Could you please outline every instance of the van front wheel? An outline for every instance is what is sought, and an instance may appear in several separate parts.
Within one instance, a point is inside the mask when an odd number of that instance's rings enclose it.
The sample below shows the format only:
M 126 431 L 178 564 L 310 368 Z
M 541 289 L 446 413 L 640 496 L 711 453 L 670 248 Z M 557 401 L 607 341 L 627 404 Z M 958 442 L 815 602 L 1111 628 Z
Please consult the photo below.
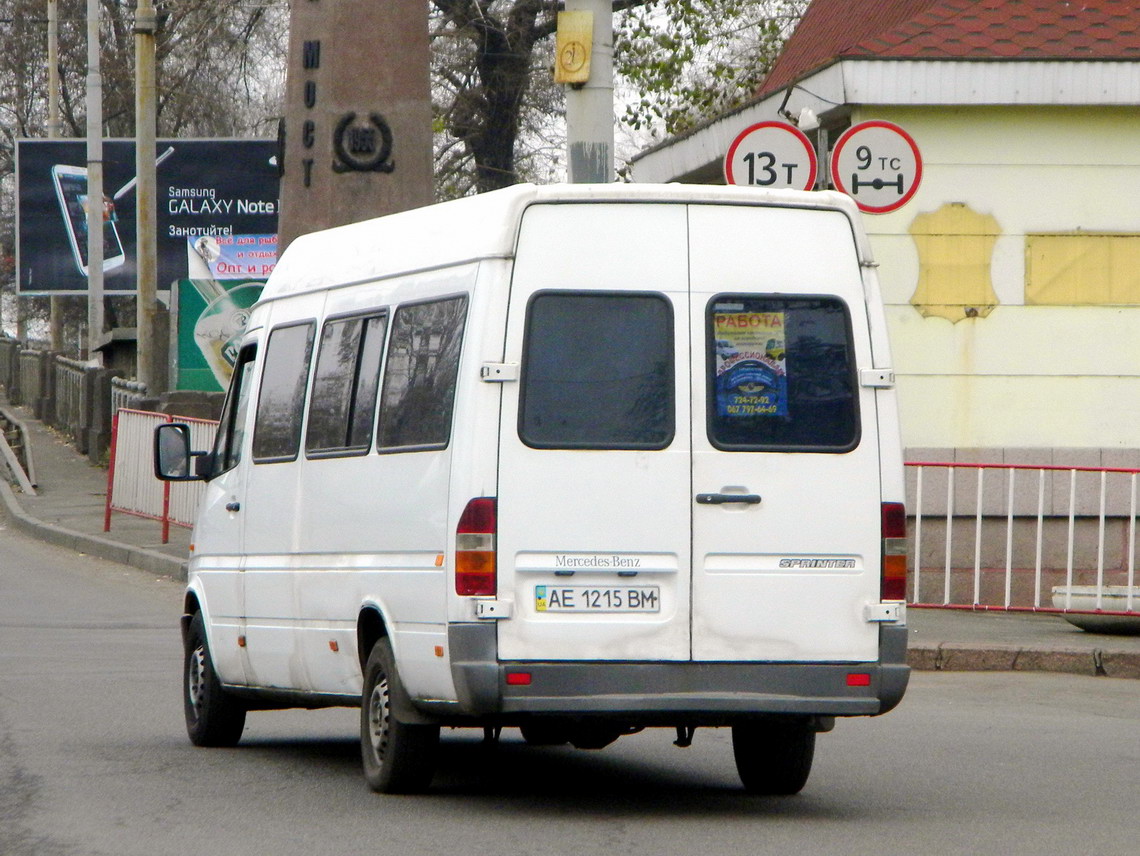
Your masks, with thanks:
M 191 620 L 185 642 L 183 678 L 185 718 L 189 737 L 194 745 L 204 747 L 232 747 L 238 743 L 243 733 L 247 710 L 239 700 L 224 690 L 215 672 L 207 641 L 201 612 L 196 612 Z
M 792 795 L 800 792 L 807 782 L 814 758 L 815 732 L 806 720 L 790 720 L 786 721 L 749 723 L 732 726 L 733 751 L 738 772 L 746 791 L 760 795 Z
M 361 711 L 361 743 L 364 774 L 370 788 L 381 793 L 412 793 L 426 790 L 433 776 L 439 739 L 439 726 L 401 722 L 396 715 L 393 702 L 397 694 L 403 692 L 395 667 L 391 647 L 387 638 L 382 638 L 375 643 L 365 666 Z

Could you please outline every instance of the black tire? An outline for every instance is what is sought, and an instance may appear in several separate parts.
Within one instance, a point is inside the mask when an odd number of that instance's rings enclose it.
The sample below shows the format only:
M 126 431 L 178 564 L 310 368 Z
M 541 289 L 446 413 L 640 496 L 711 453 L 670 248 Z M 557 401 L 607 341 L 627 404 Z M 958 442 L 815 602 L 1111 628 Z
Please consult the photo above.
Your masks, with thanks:
M 187 731 L 193 745 L 204 747 L 232 747 L 238 743 L 243 733 L 247 711 L 244 705 L 231 694 L 225 691 L 215 673 L 206 637 L 202 616 L 200 612 L 194 614 L 189 626 L 185 643 L 183 676 L 184 706 Z
M 361 710 L 361 750 L 365 779 L 373 790 L 380 793 L 414 793 L 423 791 L 428 787 L 434 774 L 440 731 L 438 726 L 401 722 L 395 714 L 395 696 L 403 692 L 395 667 L 391 647 L 387 638 L 382 638 L 375 643 L 365 666 Z
M 733 750 L 738 773 L 746 790 L 753 794 L 768 795 L 791 795 L 801 792 L 809 777 L 814 757 L 815 732 L 805 720 L 789 720 L 776 722 L 759 722 L 736 725 L 732 729 Z

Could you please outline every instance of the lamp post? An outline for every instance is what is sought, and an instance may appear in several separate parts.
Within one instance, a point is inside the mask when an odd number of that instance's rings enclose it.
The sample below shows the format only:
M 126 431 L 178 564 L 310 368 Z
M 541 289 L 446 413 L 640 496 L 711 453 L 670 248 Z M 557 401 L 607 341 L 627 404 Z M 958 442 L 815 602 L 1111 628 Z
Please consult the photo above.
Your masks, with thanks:
M 48 113 L 47 132 L 49 140 L 60 137 L 61 126 L 59 104 L 58 43 L 59 20 L 58 15 L 58 0 L 47 0 L 48 42 Z M 53 351 L 60 351 L 63 347 L 63 297 L 53 296 L 49 298 L 50 304 L 50 346 Z
M 157 286 L 156 153 L 155 35 L 157 23 L 153 0 L 138 0 L 135 21 L 136 91 L 136 158 L 137 286 L 136 309 L 137 379 L 146 386 L 150 396 L 165 391 L 158 388 L 161 375 L 158 364 L 155 329 Z
M 88 281 L 88 316 L 87 355 L 89 359 L 97 360 L 97 349 L 102 343 L 104 317 L 103 296 L 103 243 L 104 233 L 102 117 L 102 89 L 99 34 L 100 15 L 99 0 L 87 0 L 88 71 L 86 100 L 87 120 L 87 169 Z

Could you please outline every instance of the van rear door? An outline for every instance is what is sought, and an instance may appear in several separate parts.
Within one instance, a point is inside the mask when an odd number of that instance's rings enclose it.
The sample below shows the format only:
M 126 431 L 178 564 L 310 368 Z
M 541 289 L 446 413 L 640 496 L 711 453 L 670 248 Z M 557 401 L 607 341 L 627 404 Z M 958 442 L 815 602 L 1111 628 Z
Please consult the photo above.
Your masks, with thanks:
M 749 661 L 858 661 L 878 658 L 878 628 L 866 620 L 865 605 L 879 600 L 880 490 L 874 393 L 859 387 L 857 365 L 872 365 L 861 275 L 850 222 L 841 212 L 752 206 L 657 204 L 532 205 L 524 215 L 512 284 L 504 359 L 522 364 L 520 381 L 504 387 L 499 453 L 498 592 L 514 603 L 512 617 L 497 622 L 500 660 Z
M 689 210 L 693 401 L 693 659 L 716 661 L 870 661 L 878 657 L 878 629 L 865 619 L 865 605 L 879 601 L 881 487 L 874 392 L 859 385 L 857 367 L 872 365 L 862 279 L 850 222 L 838 211 L 693 205 Z
M 504 388 L 500 436 L 498 530 L 498 596 L 514 600 L 514 617 L 499 622 L 499 657 L 510 660 L 687 660 L 690 656 L 690 495 L 687 259 L 683 205 L 568 204 L 531 206 L 524 214 L 514 270 L 506 337 L 506 361 L 523 363 L 522 381 Z

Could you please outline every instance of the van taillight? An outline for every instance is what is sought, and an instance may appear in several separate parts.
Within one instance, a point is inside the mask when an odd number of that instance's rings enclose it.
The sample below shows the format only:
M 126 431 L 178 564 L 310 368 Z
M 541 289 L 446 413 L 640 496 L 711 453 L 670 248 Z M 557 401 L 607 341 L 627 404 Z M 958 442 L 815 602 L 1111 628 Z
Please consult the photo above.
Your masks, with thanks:
M 901 503 L 883 503 L 881 508 L 882 538 L 881 600 L 905 600 L 907 581 L 907 551 L 905 506 Z
M 455 589 L 457 594 L 469 596 L 494 596 L 496 592 L 496 499 L 491 497 L 480 497 L 469 501 L 459 521 L 457 528 L 455 562 Z

